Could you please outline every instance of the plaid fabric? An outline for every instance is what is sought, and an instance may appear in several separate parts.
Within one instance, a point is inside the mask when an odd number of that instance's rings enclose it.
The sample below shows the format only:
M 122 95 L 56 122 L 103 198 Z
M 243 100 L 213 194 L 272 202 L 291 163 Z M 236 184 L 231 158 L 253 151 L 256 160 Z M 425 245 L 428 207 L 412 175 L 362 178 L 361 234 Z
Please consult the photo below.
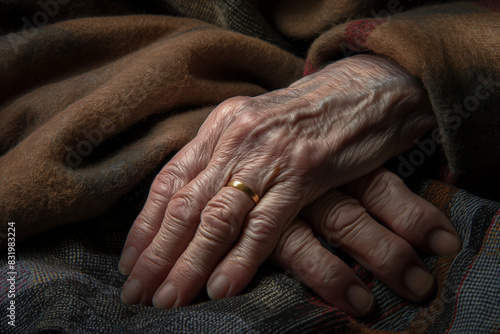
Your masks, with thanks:
M 263 40 L 279 46 L 289 51 L 294 51 L 295 49 L 290 42 L 286 41 L 267 20 L 254 0 L 231 0 L 227 1 L 185 0 L 154 0 L 153 2 L 160 8 L 162 13 L 166 13 L 170 15 L 194 18 L 211 23 L 225 29 L 237 32 Z
M 120 304 L 119 294 L 125 278 L 116 271 L 119 255 L 129 227 L 136 213 L 121 202 L 97 219 L 70 226 L 64 226 L 16 246 L 16 266 L 15 327 L 8 325 L 9 286 L 5 251 L 1 258 L 0 295 L 0 333 L 279 333 L 365 332 L 370 333 L 405 331 L 412 333 L 497 333 L 500 329 L 500 204 L 476 197 L 468 193 L 436 181 L 428 181 L 422 184 L 420 193 L 447 214 L 455 225 L 463 240 L 463 250 L 456 257 L 426 257 L 425 261 L 437 279 L 438 285 L 437 293 L 427 303 L 415 304 L 402 300 L 356 263 L 351 263 L 352 268 L 374 290 L 378 303 L 375 313 L 364 319 L 354 319 L 329 305 L 294 279 L 270 266 L 263 266 L 249 287 L 239 296 L 212 302 L 202 293 L 192 306 L 160 311 L 150 306 L 133 306 Z
M 38 13 L 45 10 L 50 14 L 52 10 L 55 14 L 50 16 L 50 24 L 69 19 L 113 15 L 148 14 L 158 14 L 194 18 L 211 23 L 219 27 L 261 39 L 293 52 L 298 50 L 293 45 L 277 32 L 275 28 L 267 20 L 254 0 L 207 1 L 203 0 L 151 0 L 147 1 L 137 0 L 109 0 L 105 1 L 95 0 L 75 0 L 67 1 L 59 0 L 60 4 L 53 0 L 0 0 L 0 35 L 7 32 L 21 30 L 26 21 L 20 18 L 24 17 L 30 20 L 34 17 L 38 18 Z

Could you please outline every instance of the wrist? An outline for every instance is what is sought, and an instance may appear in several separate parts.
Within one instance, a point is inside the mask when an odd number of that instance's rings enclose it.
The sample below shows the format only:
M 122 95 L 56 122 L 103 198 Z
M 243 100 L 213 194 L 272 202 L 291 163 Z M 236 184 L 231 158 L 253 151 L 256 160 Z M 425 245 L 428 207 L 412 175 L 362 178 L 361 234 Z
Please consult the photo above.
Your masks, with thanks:
M 404 68 L 391 60 L 380 56 L 366 55 L 356 55 L 330 64 L 319 71 L 305 78 L 293 87 L 299 90 L 312 87 L 314 92 L 313 96 L 318 96 L 329 107 L 322 110 L 333 112 L 327 117 L 332 117 L 332 124 L 340 124 L 344 126 L 356 126 L 351 122 L 356 122 L 361 130 L 364 124 L 386 124 L 385 136 L 392 131 L 394 136 L 401 138 L 396 145 L 391 145 L 396 155 L 408 149 L 415 140 L 435 126 L 435 120 L 427 93 L 417 78 L 408 73 Z M 344 121 L 337 123 L 342 117 Z
M 376 55 L 356 55 L 351 57 L 345 58 L 331 65 L 341 66 L 347 79 L 353 80 L 359 82 L 364 89 L 368 89 L 377 92 L 385 91 L 392 93 L 385 97 L 390 99 L 388 105 L 398 106 L 402 108 L 407 112 L 416 112 L 432 114 L 432 110 L 429 98 L 426 91 L 418 79 L 406 71 L 404 67 L 385 57 Z

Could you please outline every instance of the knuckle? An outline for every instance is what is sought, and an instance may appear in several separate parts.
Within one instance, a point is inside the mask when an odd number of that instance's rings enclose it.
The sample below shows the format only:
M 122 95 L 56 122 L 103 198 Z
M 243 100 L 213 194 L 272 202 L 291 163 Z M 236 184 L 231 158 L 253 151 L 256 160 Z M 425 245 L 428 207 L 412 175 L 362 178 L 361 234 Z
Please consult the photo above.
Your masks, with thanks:
M 275 249 L 275 252 L 282 262 L 296 263 L 296 259 L 300 258 L 300 254 L 304 253 L 307 249 L 308 245 L 312 243 L 313 240 L 310 238 L 314 238 L 311 233 L 301 233 L 304 232 L 300 230 L 298 224 L 292 224 L 282 235 Z
M 161 248 L 160 243 L 153 242 L 147 251 L 143 253 L 143 259 L 146 268 L 149 268 L 150 272 L 154 273 L 155 272 L 160 272 L 164 269 L 171 266 L 175 263 L 175 259 L 172 258 L 168 253 L 164 252 L 162 246 Z
M 396 219 L 393 223 L 393 227 L 400 232 L 411 234 L 415 234 L 419 233 L 422 226 L 422 222 L 424 222 L 427 216 L 427 210 L 416 200 L 412 200 L 414 201 L 409 202 L 407 207 Z
M 193 201 L 192 196 L 187 193 L 183 193 L 182 195 L 177 195 L 172 198 L 168 205 L 166 214 L 163 223 L 163 227 L 169 231 L 173 233 L 185 231 L 186 229 L 190 228 L 191 219 L 190 219 L 192 215 L 190 213 L 192 209 L 193 205 Z
M 142 214 L 138 217 L 131 230 L 133 233 L 133 238 L 136 242 L 140 243 L 147 242 L 153 236 L 157 233 L 157 227 L 154 227 L 145 216 L 146 215 Z
M 225 120 L 231 129 L 231 135 L 240 140 L 246 139 L 248 137 L 254 138 L 260 135 L 261 131 L 258 130 L 260 126 L 266 118 L 263 114 L 259 112 L 259 109 L 253 99 L 249 97 L 234 97 L 223 102 L 218 110 L 217 118 L 218 117 Z
M 204 279 L 206 275 L 210 270 L 210 269 L 205 263 L 194 256 L 186 256 L 182 258 L 186 269 L 182 271 L 182 277 L 179 278 L 183 281 L 187 280 L 186 279 L 185 275 L 191 280 L 200 279 Z
M 364 219 L 368 218 L 368 214 L 364 207 L 354 198 L 346 197 L 331 207 L 327 214 L 323 227 L 326 235 L 334 235 L 338 241 L 350 237 L 356 230 L 356 226 Z
M 321 280 L 318 274 L 318 260 L 314 257 L 304 257 L 297 261 L 292 264 L 292 275 L 296 277 L 301 281 L 306 281 L 311 283 L 316 286 Z
M 292 272 L 297 275 L 305 279 L 309 280 L 315 276 L 316 267 L 318 254 L 312 249 L 306 245 L 302 245 L 297 251 L 294 255 L 292 266 Z
M 179 187 L 183 184 L 183 180 L 177 168 L 173 167 L 169 167 L 161 170 L 154 180 L 151 186 L 150 191 L 150 197 L 154 201 L 159 201 L 165 204 L 168 202 L 168 198 L 166 198 L 166 194 L 170 193 L 173 189 L 177 189 Z
M 162 177 L 157 176 L 153 182 L 150 189 L 150 193 L 148 199 L 156 206 L 166 205 L 168 203 L 168 199 L 166 195 L 171 189 L 170 182 Z
M 292 264 L 292 274 L 302 280 L 308 282 L 311 286 L 321 287 L 334 286 L 341 282 L 345 275 L 345 264 L 338 258 L 327 253 L 323 252 L 319 249 L 312 249 L 307 252 L 305 252 Z
M 316 286 L 328 286 L 326 287 L 338 286 L 340 282 L 345 281 L 345 277 L 346 273 L 345 268 L 346 264 L 338 258 L 333 256 L 328 259 L 328 264 L 320 266 L 321 270 L 314 277 Z
M 234 121 L 233 125 L 237 131 L 243 137 L 250 136 L 259 125 L 262 124 L 262 117 L 257 112 L 254 107 L 247 107 L 240 112 Z
M 260 215 L 254 219 L 250 219 L 248 226 L 248 236 L 255 241 L 260 242 L 266 242 L 270 241 L 270 237 L 278 235 L 279 229 L 279 224 L 277 218 L 266 215 Z
M 300 183 L 309 183 L 317 177 L 317 173 L 324 167 L 325 157 L 322 153 L 318 154 L 316 143 L 312 141 L 295 141 L 293 144 L 293 148 L 288 155 L 289 159 L 289 163 L 292 170 L 307 174 L 307 179 L 302 177 L 303 180 L 299 180 Z M 282 143 L 286 145 L 291 142 L 282 136 L 283 140 Z
M 374 192 L 378 195 L 385 194 L 390 187 L 391 187 L 394 182 L 394 180 L 391 174 L 379 172 L 374 172 L 369 175 L 367 180 L 369 185 L 368 191 L 373 192 Z
M 228 204 L 221 201 L 211 201 L 207 206 L 202 213 L 201 218 L 200 232 L 205 239 L 218 243 L 225 243 L 232 242 L 236 231 L 236 227 L 238 225 L 238 219 L 232 211 L 230 206 Z
M 401 260 L 410 258 L 412 253 L 412 249 L 406 242 L 401 239 L 397 238 L 390 238 L 379 243 L 380 246 L 372 249 L 369 254 L 367 259 L 368 263 L 372 263 L 379 271 L 379 272 L 390 275 L 390 273 L 396 271 L 394 270 L 400 267 L 397 265 Z
M 249 104 L 251 100 L 251 98 L 247 96 L 235 96 L 226 100 L 221 104 L 226 105 L 229 107 L 237 108 L 238 107 L 245 106 Z
M 229 263 L 232 268 L 238 268 L 238 272 L 253 272 L 259 264 L 257 258 L 253 252 L 242 253 L 244 252 L 232 252 L 229 256 Z
M 221 115 L 222 116 L 229 116 L 234 114 L 243 108 L 249 105 L 250 103 L 250 99 L 249 97 L 241 96 L 236 96 L 228 99 L 227 99 L 218 105 L 217 109 L 217 113 Z
M 376 172 L 370 174 L 367 178 L 366 182 L 368 186 L 366 189 L 366 194 L 368 194 L 369 202 L 372 207 L 377 208 L 382 208 L 388 205 L 390 194 L 394 188 L 395 184 L 395 179 L 391 174 L 387 173 Z M 363 189 L 360 189 L 366 187 L 365 183 L 358 183 L 358 193 L 362 193 Z

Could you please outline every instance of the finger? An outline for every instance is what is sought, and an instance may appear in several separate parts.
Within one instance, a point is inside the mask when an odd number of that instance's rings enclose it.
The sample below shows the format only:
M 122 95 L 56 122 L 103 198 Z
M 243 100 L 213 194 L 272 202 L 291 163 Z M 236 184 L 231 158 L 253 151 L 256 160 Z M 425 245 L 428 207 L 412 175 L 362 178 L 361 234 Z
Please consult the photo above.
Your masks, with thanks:
M 411 245 L 403 239 L 375 221 L 367 212 L 359 201 L 334 189 L 304 209 L 301 214 L 307 222 L 311 224 L 313 230 L 328 242 L 332 242 L 339 245 L 339 248 L 348 254 L 370 271 L 386 285 L 405 299 L 413 301 L 421 301 L 428 297 L 434 286 L 434 279 Z
M 298 200 L 294 194 L 288 195 L 279 186 L 275 186 L 267 192 L 256 207 L 248 214 L 243 233 L 235 245 L 214 270 L 208 281 L 207 288 L 209 296 L 213 299 L 217 299 L 236 295 L 243 290 L 253 277 L 259 267 L 269 256 L 278 242 L 281 231 L 298 213 L 300 209 L 297 205 Z
M 219 192 L 207 205 L 202 212 L 200 225 L 192 241 L 173 267 L 168 276 L 153 297 L 153 306 L 162 309 L 189 304 L 205 286 L 209 276 L 219 262 L 227 253 L 239 236 L 243 222 L 247 214 L 255 205 L 254 201 L 246 194 L 239 190 L 231 187 L 223 187 Z
M 210 155 L 210 163 L 205 170 L 198 175 L 184 188 L 171 197 L 166 196 L 167 212 L 160 227 L 155 225 L 155 229 L 150 229 L 149 238 L 143 241 L 142 247 L 136 252 L 132 251 L 133 256 L 141 254 L 138 260 L 128 262 L 133 264 L 133 268 L 129 278 L 125 285 L 121 296 L 123 302 L 133 304 L 138 302 L 149 303 L 154 292 L 168 274 L 180 255 L 185 249 L 193 237 L 200 220 L 201 212 L 208 202 L 218 191 L 227 179 L 227 174 L 232 170 L 228 163 L 235 158 L 233 154 L 229 154 L 226 147 L 217 146 L 218 140 L 225 128 L 223 124 L 230 118 L 231 114 L 237 111 L 238 99 L 232 99 L 236 101 L 221 104 L 208 120 L 218 126 L 203 126 L 197 137 L 206 148 L 199 153 Z M 229 117 L 220 117 L 219 113 L 225 113 Z M 229 148 L 236 143 L 229 141 Z M 202 163 L 199 169 L 204 168 Z M 144 245 L 150 245 L 144 249 Z M 228 104 L 227 108 L 222 106 Z M 191 166 L 186 166 L 187 170 Z M 140 254 L 140 249 L 144 250 Z
M 187 146 L 178 152 L 170 162 L 162 169 L 153 182 L 146 202 L 140 214 L 136 219 L 129 232 L 122 253 L 119 263 L 119 272 L 125 275 L 130 274 L 141 253 L 149 246 L 158 232 L 164 219 L 168 204 L 174 194 L 177 192 L 205 168 L 209 160 L 207 153 L 208 142 L 201 142 L 195 139 Z
M 312 289 L 322 298 L 333 306 L 337 307 L 354 316 L 364 316 L 371 312 L 375 303 L 372 293 L 345 263 L 324 248 L 314 236 L 310 227 L 301 220 L 297 218 L 282 235 L 278 244 L 270 258 L 277 265 L 289 272 L 301 282 Z
M 210 200 L 223 185 L 224 180 L 217 168 L 211 165 L 188 184 L 174 195 L 169 202 L 159 230 L 147 248 L 141 253 L 132 270 L 128 279 L 123 288 L 121 297 L 123 302 L 127 304 L 150 304 L 154 293 L 168 274 L 195 234 L 200 221 L 200 214 Z
M 436 207 L 419 196 L 410 191 L 399 177 L 384 168 L 380 168 L 372 173 L 346 186 L 343 190 L 359 200 L 372 216 L 380 222 L 384 223 L 393 231 L 416 247 L 430 253 L 443 256 L 456 254 L 460 249 L 461 244 L 459 236 L 448 218 Z
M 168 164 L 162 169 L 153 182 L 146 202 L 143 209 L 135 221 L 129 232 L 119 263 L 119 271 L 125 275 L 130 273 L 141 253 L 150 245 L 160 228 L 169 202 L 173 195 L 198 175 L 207 165 L 211 159 L 213 151 L 221 134 L 225 129 L 235 109 L 241 99 L 233 98 L 222 103 L 214 109 L 202 126 L 197 136 L 174 156 Z

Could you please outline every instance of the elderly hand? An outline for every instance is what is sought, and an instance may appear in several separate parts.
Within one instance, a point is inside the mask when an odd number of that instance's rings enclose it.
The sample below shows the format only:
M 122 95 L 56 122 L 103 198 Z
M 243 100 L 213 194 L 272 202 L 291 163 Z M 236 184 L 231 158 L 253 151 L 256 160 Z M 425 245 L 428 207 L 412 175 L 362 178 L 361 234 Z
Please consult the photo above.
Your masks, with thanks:
M 412 301 L 421 301 L 427 298 L 433 290 L 434 281 L 424 264 L 415 252 L 413 246 L 428 253 L 442 256 L 455 254 L 460 248 L 460 239 L 446 216 L 431 204 L 411 192 L 397 176 L 381 168 L 351 183 L 338 190 L 332 190 L 302 210 L 301 217 L 296 219 L 284 232 L 271 257 L 274 263 L 287 271 L 331 304 L 355 316 L 368 315 L 375 304 L 373 296 L 370 291 L 345 263 L 322 246 L 314 235 L 318 235 L 351 256 L 390 288 L 406 299 Z
M 162 170 L 153 182 L 147 202 L 131 229 L 120 262 L 120 272 L 130 275 L 122 292 L 122 302 L 152 304 L 159 308 L 187 305 L 208 282 L 208 294 L 214 298 L 238 294 L 248 283 L 258 268 L 274 249 L 284 228 L 289 226 L 302 208 L 330 190 L 356 179 L 374 170 L 388 159 L 410 147 L 414 140 L 430 129 L 434 121 L 425 93 L 416 80 L 399 67 L 382 58 L 370 56 L 354 56 L 334 63 L 286 88 L 256 97 L 237 97 L 224 102 L 211 113 L 195 138 L 179 152 Z M 230 180 L 243 182 L 261 198 L 258 204 L 244 191 L 226 186 Z M 370 250 L 375 256 L 379 249 Z M 397 243 L 395 253 L 401 248 Z

